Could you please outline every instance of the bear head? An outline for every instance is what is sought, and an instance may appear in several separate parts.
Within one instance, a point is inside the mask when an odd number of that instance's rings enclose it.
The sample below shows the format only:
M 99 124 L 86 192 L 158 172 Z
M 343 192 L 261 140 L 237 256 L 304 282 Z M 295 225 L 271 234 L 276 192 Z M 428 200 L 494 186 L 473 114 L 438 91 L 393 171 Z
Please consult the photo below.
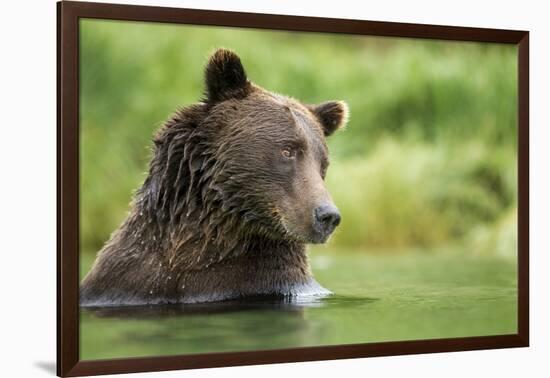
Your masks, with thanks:
M 227 233 L 237 233 L 242 238 L 258 236 L 277 241 L 288 240 L 303 243 L 324 243 L 340 222 L 340 215 L 328 192 L 324 181 L 329 163 L 329 154 L 325 139 L 347 123 L 348 107 L 343 101 L 329 101 L 315 105 L 305 104 L 295 99 L 268 91 L 249 81 L 239 57 L 229 50 L 219 49 L 210 57 L 205 70 L 205 98 L 200 103 L 179 111 L 155 138 L 156 149 L 152 167 L 152 177 L 158 181 L 150 183 L 161 209 L 168 209 L 172 222 L 181 222 L 182 218 L 190 218 L 214 240 L 228 237 Z

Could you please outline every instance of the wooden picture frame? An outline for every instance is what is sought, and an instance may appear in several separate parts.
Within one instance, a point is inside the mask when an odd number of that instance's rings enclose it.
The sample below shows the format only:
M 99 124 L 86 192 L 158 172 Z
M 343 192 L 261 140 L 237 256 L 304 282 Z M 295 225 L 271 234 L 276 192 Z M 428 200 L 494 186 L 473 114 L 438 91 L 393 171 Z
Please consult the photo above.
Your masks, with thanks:
M 521 31 L 370 21 L 244 13 L 81 2 L 62 1 L 57 3 L 58 30 L 57 73 L 57 316 L 57 375 L 62 376 L 74 376 L 183 369 L 350 358 L 517 347 L 527 347 L 529 343 L 529 32 Z M 82 18 L 225 26 L 301 31 L 315 31 L 380 36 L 505 43 L 518 46 L 518 272 L 518 330 L 516 334 L 445 339 L 418 340 L 272 350 L 175 356 L 85 361 L 79 360 L 79 189 L 79 22 Z

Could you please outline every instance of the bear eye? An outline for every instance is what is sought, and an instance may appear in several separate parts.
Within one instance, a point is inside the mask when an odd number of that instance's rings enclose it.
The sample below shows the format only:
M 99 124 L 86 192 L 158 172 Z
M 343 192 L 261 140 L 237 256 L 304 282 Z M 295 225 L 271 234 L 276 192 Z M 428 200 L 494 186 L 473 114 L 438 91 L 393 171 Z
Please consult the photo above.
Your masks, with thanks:
M 286 147 L 281 150 L 281 152 L 282 156 L 287 159 L 291 159 L 295 157 L 296 155 L 296 150 L 289 147 Z

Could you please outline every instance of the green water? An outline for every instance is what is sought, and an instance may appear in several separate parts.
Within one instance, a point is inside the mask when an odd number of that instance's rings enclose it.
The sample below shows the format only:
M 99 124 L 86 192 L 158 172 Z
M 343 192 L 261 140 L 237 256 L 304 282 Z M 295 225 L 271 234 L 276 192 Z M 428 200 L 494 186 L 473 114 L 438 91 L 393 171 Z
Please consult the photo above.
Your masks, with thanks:
M 414 253 L 389 255 L 368 255 L 357 253 L 325 253 L 322 249 L 312 254 L 311 262 L 317 280 L 336 294 L 330 297 L 289 302 L 271 300 L 173 306 L 149 306 L 129 308 L 81 309 L 80 337 L 81 360 L 96 359 L 270 349 L 356 343 L 506 334 L 517 333 L 517 294 L 515 262 L 494 257 L 479 257 L 457 253 Z M 92 258 L 84 256 L 81 262 L 82 272 L 87 271 Z

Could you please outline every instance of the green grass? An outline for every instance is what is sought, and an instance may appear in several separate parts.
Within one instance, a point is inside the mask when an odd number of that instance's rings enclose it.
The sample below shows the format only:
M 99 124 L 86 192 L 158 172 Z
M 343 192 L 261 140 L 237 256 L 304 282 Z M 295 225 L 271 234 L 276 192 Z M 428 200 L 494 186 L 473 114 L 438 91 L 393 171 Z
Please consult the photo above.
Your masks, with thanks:
M 401 247 L 430 247 L 444 244 L 467 243 L 475 250 L 514 256 L 515 246 L 516 180 L 516 47 L 505 45 L 401 39 L 313 33 L 297 33 L 129 22 L 82 20 L 81 28 L 81 244 L 84 251 L 97 251 L 125 216 L 132 193 L 143 180 L 150 154 L 149 147 L 152 134 L 176 108 L 196 102 L 203 96 L 202 73 L 207 56 L 217 47 L 231 48 L 240 55 L 250 78 L 267 89 L 290 95 L 308 103 L 338 98 L 347 101 L 352 111 L 348 128 L 329 139 L 332 161 L 328 176 L 328 185 L 343 216 L 343 223 L 331 243 L 334 248 L 351 247 L 364 250 Z
M 514 155 L 503 149 L 494 148 L 490 151 L 480 142 L 473 141 L 457 144 L 400 143 L 392 139 L 385 139 L 365 158 L 357 157 L 335 162 L 331 167 L 327 179 L 328 186 L 343 215 L 341 227 L 337 230 L 331 243 L 337 247 L 404 247 L 412 245 L 422 247 L 444 244 L 449 242 L 468 239 L 482 228 L 486 233 L 492 225 L 498 227 L 501 217 L 511 217 L 516 211 L 516 177 Z M 501 247 L 508 251 L 502 254 L 514 254 L 515 243 L 507 242 Z M 513 228 L 507 230 L 513 233 Z

